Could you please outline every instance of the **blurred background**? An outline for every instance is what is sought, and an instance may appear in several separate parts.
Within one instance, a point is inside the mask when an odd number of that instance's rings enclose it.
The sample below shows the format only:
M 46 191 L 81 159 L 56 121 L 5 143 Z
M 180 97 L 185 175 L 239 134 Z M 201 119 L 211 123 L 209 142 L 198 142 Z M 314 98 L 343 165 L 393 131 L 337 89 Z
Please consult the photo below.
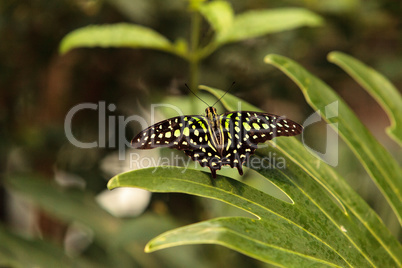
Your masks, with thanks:
M 122 267 L 186 267 L 190 261 L 195 267 L 241 267 L 247 263 L 248 267 L 266 267 L 262 263 L 221 247 L 211 245 L 179 247 L 149 254 L 143 252 L 146 242 L 166 230 L 214 217 L 237 213 L 218 203 L 180 194 L 153 194 L 135 189 L 107 192 L 106 183 L 114 175 L 128 169 L 127 164 L 117 159 L 117 148 L 80 149 L 70 144 L 64 132 L 64 119 L 71 108 L 80 103 L 115 104 L 116 110 L 106 110 L 106 116 L 126 116 L 149 113 L 151 104 L 168 102 L 169 98 L 185 98 L 189 93 L 183 84 L 188 82 L 188 64 L 181 59 L 166 53 L 150 50 L 118 49 L 76 49 L 62 56 L 57 52 L 60 41 L 70 31 L 91 24 L 130 22 L 150 27 L 172 40 L 182 37 L 188 39 L 190 35 L 190 15 L 187 1 L 181 0 L 117 0 L 61 0 L 55 1 L 35 0 L 29 1 L 1 0 L 0 8 L 0 239 L 10 243 L 0 247 L 0 259 L 8 254 L 7 246 L 19 249 L 29 265 L 29 252 L 44 259 L 48 263 L 61 263 L 64 252 L 81 266 L 110 266 L 117 263 Z M 396 157 L 401 160 L 401 149 L 385 134 L 385 129 L 390 123 L 384 111 L 353 79 L 326 59 L 328 53 L 335 50 L 347 53 L 371 66 L 386 76 L 397 88 L 402 89 L 402 2 L 392 0 L 360 0 L 250 1 L 230 0 L 237 14 L 252 9 L 286 7 L 306 7 L 326 19 L 322 27 L 297 29 L 224 46 L 210 56 L 201 65 L 200 84 L 227 90 L 234 80 L 236 84 L 230 92 L 270 113 L 283 114 L 301 123 L 313 112 L 306 103 L 299 88 L 279 71 L 262 62 L 266 54 L 275 53 L 292 58 L 330 85 L 340 94 L 379 141 Z M 402 235 L 393 213 L 354 156 L 341 141 L 339 164 L 336 168 L 377 212 L 393 233 L 402 241 Z M 98 140 L 98 111 L 86 110 L 75 115 L 72 122 L 75 138 L 89 142 Z M 307 144 L 319 151 L 325 148 L 326 127 L 323 123 L 306 130 Z M 213 34 L 204 20 L 200 43 L 207 42 Z M 126 128 L 124 134 L 129 140 L 142 129 L 135 125 Z M 203 99 L 214 101 L 208 94 L 200 93 Z M 199 115 L 204 113 L 204 104 L 200 103 Z

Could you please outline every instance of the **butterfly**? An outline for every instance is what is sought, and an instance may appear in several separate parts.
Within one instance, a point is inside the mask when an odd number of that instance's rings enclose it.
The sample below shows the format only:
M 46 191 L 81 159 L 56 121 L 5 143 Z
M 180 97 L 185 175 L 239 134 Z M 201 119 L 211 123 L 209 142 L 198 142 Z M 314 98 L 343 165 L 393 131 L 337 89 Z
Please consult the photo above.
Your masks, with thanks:
M 218 116 L 215 107 L 209 107 L 205 110 L 206 116 L 195 115 L 174 117 L 157 123 L 147 128 L 134 137 L 131 143 L 133 148 L 142 149 L 150 149 L 164 147 L 177 149 L 182 151 L 194 160 L 199 162 L 202 167 L 209 167 L 213 178 L 216 178 L 216 171 L 221 169 L 222 165 L 228 165 L 232 168 L 237 168 L 240 175 L 243 175 L 243 165 L 254 152 L 257 148 L 257 145 L 278 136 L 294 136 L 299 134 L 303 131 L 303 127 L 299 124 L 291 120 L 273 114 L 247 111 L 241 111 L 227 112 Z

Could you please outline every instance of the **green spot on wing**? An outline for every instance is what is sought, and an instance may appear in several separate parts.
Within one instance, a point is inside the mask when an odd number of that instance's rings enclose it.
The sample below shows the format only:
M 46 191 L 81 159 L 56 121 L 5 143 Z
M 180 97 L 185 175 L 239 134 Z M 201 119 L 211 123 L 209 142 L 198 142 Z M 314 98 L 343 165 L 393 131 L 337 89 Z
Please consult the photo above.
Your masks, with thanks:
M 255 128 L 257 130 L 261 129 L 260 128 L 260 127 L 257 123 L 253 123 L 252 125 L 254 129 Z
M 247 122 L 246 124 L 244 121 L 243 126 L 246 130 L 247 131 L 248 131 L 252 128 L 251 127 Z
M 225 121 L 225 129 L 227 129 L 228 131 L 229 127 L 230 120 L 229 119 Z

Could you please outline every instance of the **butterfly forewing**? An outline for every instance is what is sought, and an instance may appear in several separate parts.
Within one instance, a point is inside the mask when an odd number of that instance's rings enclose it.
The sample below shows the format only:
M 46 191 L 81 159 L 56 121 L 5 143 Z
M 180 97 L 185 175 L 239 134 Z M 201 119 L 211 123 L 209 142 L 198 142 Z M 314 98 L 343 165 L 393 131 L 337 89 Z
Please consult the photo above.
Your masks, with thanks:
M 150 149 L 162 147 L 167 147 L 181 149 L 179 148 L 188 149 L 192 149 L 189 145 L 187 141 L 183 137 L 183 130 L 186 127 L 191 116 L 179 116 L 181 117 L 176 117 L 165 120 L 153 125 L 142 131 L 133 139 L 131 143 L 134 148 L 141 149 Z
M 139 149 L 150 149 L 164 147 L 174 148 L 183 151 L 194 160 L 198 160 L 201 164 L 201 166 L 206 166 L 208 162 L 207 159 L 214 157 L 217 153 L 216 149 L 212 144 L 211 132 L 209 126 L 207 118 L 200 116 L 182 116 L 165 120 L 149 127 L 138 134 L 132 141 L 132 147 Z

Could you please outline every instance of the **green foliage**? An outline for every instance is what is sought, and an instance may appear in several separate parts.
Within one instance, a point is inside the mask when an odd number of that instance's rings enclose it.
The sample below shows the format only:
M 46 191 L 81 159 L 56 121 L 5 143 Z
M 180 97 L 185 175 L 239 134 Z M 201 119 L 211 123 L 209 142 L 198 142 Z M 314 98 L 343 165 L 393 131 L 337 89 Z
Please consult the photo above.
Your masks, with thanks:
M 301 89 L 307 101 L 313 109 L 321 112 L 321 114 L 330 114 L 333 116 L 324 118 L 329 123 L 337 123 L 337 129 L 340 135 L 359 159 L 362 164 L 387 199 L 397 216 L 402 225 L 402 197 L 399 189 L 402 189 L 402 171 L 397 162 L 382 146 L 363 125 L 342 99 L 331 89 L 320 80 L 316 78 L 305 70 L 299 65 L 286 58 L 275 55 L 268 55 L 265 59 L 266 62 L 272 64 L 277 67 L 291 78 Z M 357 60 L 352 60 L 355 65 L 344 63 L 351 72 L 356 73 L 360 71 L 360 75 L 361 79 L 367 80 L 371 79 L 373 71 L 362 70 L 363 66 L 359 66 L 355 68 Z M 388 86 L 388 92 L 392 95 L 399 96 L 399 105 L 402 105 L 399 95 L 394 88 Z M 328 105 L 336 102 L 336 111 L 330 111 Z M 336 63 L 338 54 L 332 54 L 331 57 Z M 393 109 L 383 102 L 384 106 L 388 107 L 387 110 Z M 368 88 L 367 90 L 375 94 L 374 90 Z M 389 83 L 383 83 L 385 87 L 390 84 Z M 348 56 L 341 56 L 341 60 Z M 398 102 L 397 96 L 394 102 Z M 351 56 L 348 61 L 352 61 Z M 386 81 L 384 77 L 382 81 Z
M 4 258 L 0 258 L 0 265 L 15 264 L 25 267 L 34 264 L 43 267 L 54 267 L 61 263 L 70 266 L 78 265 L 80 267 L 110 267 L 116 265 L 120 267 L 131 267 L 136 264 L 143 263 L 145 267 L 148 263 L 170 263 L 165 267 L 176 267 L 181 264 L 176 262 L 166 255 L 146 256 L 139 257 L 134 249 L 145 244 L 147 240 L 162 232 L 179 226 L 171 217 L 151 213 L 145 214 L 139 219 L 121 219 L 114 217 L 106 212 L 96 203 L 95 198 L 92 194 L 75 189 L 68 190 L 39 178 L 22 176 L 9 178 L 6 182 L 9 189 L 25 196 L 29 196 L 30 200 L 47 212 L 66 222 L 78 222 L 84 225 L 94 232 L 95 241 L 106 253 L 98 252 L 98 257 L 87 257 L 77 258 L 66 256 L 63 250 L 58 246 L 36 239 L 27 239 L 7 232 L 4 228 L 0 228 L 0 237 L 3 242 L 0 248 L 0 252 L 5 254 Z M 188 262 L 195 257 L 195 252 L 189 249 L 179 261 Z
M 402 98 L 398 91 L 389 80 L 375 70 L 367 66 L 350 56 L 340 52 L 333 52 L 328 55 L 328 59 L 342 68 L 358 82 L 370 95 L 374 97 L 377 101 L 387 113 L 392 125 L 386 129 L 388 135 L 402 146 Z
M 320 237 L 326 237 L 325 240 L 344 241 L 343 235 L 336 226 L 325 226 L 325 222 L 320 222 L 318 215 L 311 215 L 318 213 L 313 203 L 309 207 L 297 202 L 298 196 L 292 195 L 296 199 L 294 204 L 283 202 L 269 195 L 238 181 L 220 175 L 216 180 L 211 180 L 210 175 L 203 172 L 170 167 L 171 168 L 159 169 L 153 173 L 151 169 L 139 170 L 118 175 L 109 182 L 108 188 L 134 185 L 155 192 L 181 192 L 216 199 L 230 204 L 245 210 L 255 217 L 253 219 L 236 217 L 215 219 L 173 230 L 159 236 L 148 243 L 146 250 L 150 252 L 172 246 L 197 243 L 213 243 L 223 245 L 263 261 L 276 264 L 289 265 L 304 265 L 312 264 L 321 265 L 333 263 L 340 266 L 346 265 L 345 261 L 330 248 Z M 308 219 L 313 217 L 316 219 L 314 224 L 324 228 L 315 233 L 305 227 L 308 223 Z M 291 183 L 289 179 L 290 174 L 278 174 L 275 178 L 280 184 Z M 265 173 L 263 177 L 270 177 L 274 175 Z M 309 254 L 310 250 L 314 251 L 314 257 Z M 306 244 L 312 245 L 312 248 L 306 248 Z M 328 236 L 328 232 L 333 233 L 333 236 Z
M 179 42 L 178 46 L 174 46 L 166 37 L 147 27 L 125 23 L 117 23 L 119 24 L 107 25 L 93 25 L 78 29 L 68 34 L 62 41 L 60 45 L 60 52 L 64 53 L 76 47 L 117 47 L 121 48 L 125 47 L 132 48 L 143 48 L 154 49 L 171 52 L 180 55 L 184 55 L 187 51 Z
M 219 2 L 210 2 L 211 7 L 207 6 L 201 10 L 216 32 L 215 42 L 219 45 L 231 42 L 235 42 L 261 36 L 267 34 L 279 32 L 296 28 L 303 26 L 320 26 L 322 23 L 322 19 L 315 14 L 305 9 L 299 8 L 285 8 L 274 10 L 262 10 L 246 12 L 237 16 L 232 15 L 231 10 L 223 10 L 224 17 L 219 19 L 215 18 L 221 14 L 220 10 L 216 10 L 216 7 Z
M 196 244 L 217 244 L 237 251 L 263 262 L 286 267 L 318 266 L 323 267 L 402 267 L 402 247 L 373 210 L 349 185 L 337 171 L 307 151 L 296 137 L 277 139 L 268 143 L 271 147 L 259 149 L 251 159 L 268 165 L 267 159 L 273 153 L 285 160 L 286 168 L 256 168 L 247 174 L 260 174 L 264 180 L 269 181 L 292 201 L 286 202 L 250 185 L 227 176 L 220 176 L 212 181 L 208 172 L 177 167 L 135 170 L 115 176 L 108 183 L 109 189 L 120 187 L 137 187 L 160 193 L 179 192 L 220 201 L 245 211 L 250 217 L 218 217 L 182 227 L 183 223 L 163 214 L 147 213 L 135 219 L 120 219 L 108 214 L 97 204 L 93 193 L 74 189 L 66 189 L 31 176 L 11 175 L 6 180 L 7 189 L 27 197 L 41 209 L 64 223 L 81 222 L 94 232 L 94 247 L 80 257 L 67 256 L 60 246 L 45 240 L 20 236 L 0 224 L 0 266 L 45 266 L 96 267 L 157 267 L 161 264 L 169 267 L 211 267 L 217 265 L 216 259 L 200 258 L 196 248 L 184 246 L 177 248 L 173 246 Z M 180 37 L 173 41 L 151 28 L 135 24 L 124 23 L 92 25 L 75 30 L 65 36 L 59 46 L 60 54 L 78 48 L 106 47 L 160 50 L 182 58 L 190 65 L 189 83 L 192 90 L 198 90 L 199 66 L 202 61 L 224 45 L 306 26 L 321 26 L 324 19 L 307 9 L 297 8 L 258 9 L 236 14 L 229 2 L 193 0 L 189 2 L 192 23 L 190 40 Z M 338 130 L 341 136 L 381 191 L 401 222 L 401 208 L 402 172 L 397 162 L 368 131 L 341 98 L 328 86 L 301 66 L 288 58 L 272 54 L 265 57 L 265 61 L 280 69 L 298 85 L 312 108 L 320 111 L 324 119 Z M 391 121 L 387 133 L 400 144 L 402 135 L 402 105 L 401 96 L 390 82 L 380 74 L 352 57 L 339 52 L 331 52 L 328 58 L 346 71 L 373 96 L 387 113 Z M 220 101 L 227 110 L 235 110 L 240 101 L 244 110 L 260 110 L 229 93 Z M 202 18 L 209 24 L 214 33 L 209 42 L 201 46 L 199 41 Z M 327 117 L 325 107 L 334 102 L 338 103 L 337 117 Z M 224 91 L 204 86 L 199 87 L 220 99 Z M 184 103 L 191 108 L 197 107 L 186 98 Z M 153 254 L 141 254 L 147 240 L 146 251 Z M 319 6 L 312 2 L 311 6 Z
M 220 175 L 216 180 L 212 180 L 203 172 L 188 170 L 183 174 L 179 168 L 160 169 L 156 173 L 152 170 L 137 170 L 118 175 L 111 179 L 108 185 L 110 189 L 117 187 L 139 187 L 155 192 L 181 192 L 216 199 L 243 209 L 258 219 L 238 218 L 219 218 L 187 226 L 164 233 L 148 243 L 146 250 L 151 251 L 184 244 L 205 243 L 220 244 L 265 262 L 281 266 L 294 267 L 309 265 L 332 266 L 355 266 L 396 267 L 402 264 L 402 247 L 385 226 L 374 211 L 358 196 L 335 170 L 308 152 L 295 137 L 271 141 L 272 148 L 258 150 L 253 158 L 264 162 L 272 151 L 286 159 L 286 169 L 256 169 L 260 174 L 273 183 L 292 199 L 293 204 L 281 201 L 245 184 Z M 321 108 L 324 119 L 333 124 L 333 111 L 325 111 L 326 106 L 334 102 L 338 102 L 339 113 L 337 117 L 338 128 L 340 133 L 346 129 L 358 128 L 359 120 L 353 117 L 350 110 L 339 96 L 321 81 L 291 60 L 277 55 L 268 55 L 265 60 L 282 70 L 297 83 L 305 94 L 308 101 L 314 108 Z M 385 194 L 398 197 L 389 182 L 399 183 L 398 178 L 402 172 L 392 174 L 394 169 L 388 170 L 391 174 L 381 182 L 385 187 Z M 378 142 L 363 139 L 349 143 L 352 151 L 358 151 L 362 141 L 369 152 L 378 149 Z M 240 100 L 228 93 L 221 103 L 229 110 L 235 110 Z M 207 87 L 201 85 L 201 89 L 207 90 L 219 98 L 225 92 Z M 242 101 L 242 107 L 246 110 L 260 110 Z M 384 152 L 384 157 L 392 163 L 396 161 Z M 363 138 L 370 135 L 361 125 Z M 352 139 L 349 134 L 341 135 L 345 139 Z M 401 204 L 396 199 L 396 207 Z M 362 164 L 366 161 L 360 157 Z
M 224 1 L 201 2 L 195 1 L 195 3 L 190 4 L 193 10 L 192 32 L 191 45 L 183 38 L 178 39 L 174 43 L 170 42 L 167 38 L 150 28 L 133 24 L 95 25 L 87 26 L 76 30 L 70 33 L 63 38 L 59 49 L 61 53 L 65 53 L 75 48 L 90 47 L 117 47 L 140 48 L 154 49 L 168 52 L 186 59 L 190 64 L 190 87 L 197 91 L 198 79 L 198 66 L 200 61 L 212 53 L 219 47 L 227 43 L 240 41 L 286 30 L 290 30 L 304 26 L 321 26 L 323 19 L 317 15 L 305 9 L 299 8 L 284 8 L 280 9 L 251 11 L 236 15 L 228 2 Z M 208 21 L 215 32 L 215 36 L 208 44 L 203 47 L 199 47 L 200 22 L 199 13 Z
M 182 39 L 176 41 L 174 46 L 167 38 L 150 28 L 138 25 L 123 23 L 108 25 L 94 25 L 88 26 L 75 30 L 67 35 L 63 39 L 60 45 L 60 53 L 65 53 L 75 48 L 86 47 L 115 47 L 144 48 L 160 50 L 168 52 L 184 57 L 188 59 L 195 58 L 201 59 L 213 52 L 216 48 L 230 42 L 236 42 L 269 34 L 297 28 L 304 26 L 320 26 L 323 20 L 317 15 L 305 9 L 299 8 L 285 8 L 274 10 L 267 10 L 251 11 L 235 16 L 232 9 L 228 3 L 224 1 L 214 1 L 200 5 L 200 12 L 210 24 L 215 31 L 215 37 L 213 41 L 201 50 L 191 51 L 187 51 L 188 43 Z

